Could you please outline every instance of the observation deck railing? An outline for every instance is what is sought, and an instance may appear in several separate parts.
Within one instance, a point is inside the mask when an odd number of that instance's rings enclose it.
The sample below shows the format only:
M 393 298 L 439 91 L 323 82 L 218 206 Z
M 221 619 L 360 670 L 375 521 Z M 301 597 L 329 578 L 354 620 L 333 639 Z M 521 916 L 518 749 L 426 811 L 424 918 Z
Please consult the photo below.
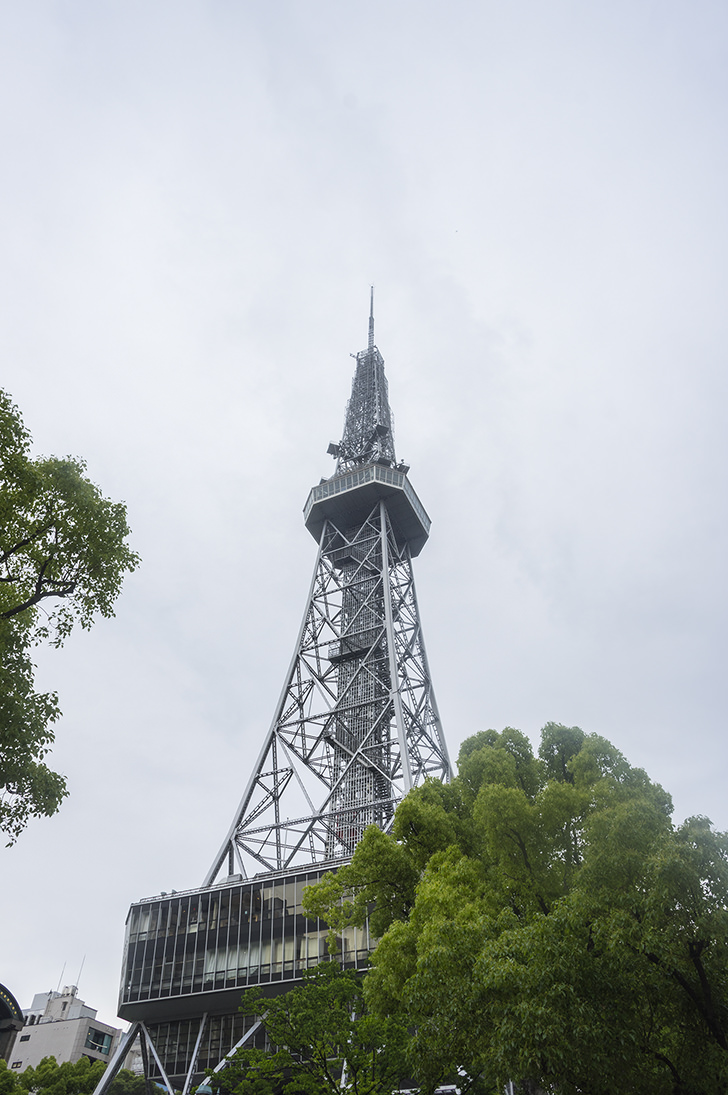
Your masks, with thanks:
M 307 523 L 312 510 L 317 503 L 368 484 L 376 483 L 390 486 L 402 491 L 421 524 L 426 534 L 430 533 L 431 521 L 410 483 L 405 472 L 388 466 L 371 464 L 355 470 L 351 470 L 323 481 L 310 491 L 304 510 L 304 519 Z

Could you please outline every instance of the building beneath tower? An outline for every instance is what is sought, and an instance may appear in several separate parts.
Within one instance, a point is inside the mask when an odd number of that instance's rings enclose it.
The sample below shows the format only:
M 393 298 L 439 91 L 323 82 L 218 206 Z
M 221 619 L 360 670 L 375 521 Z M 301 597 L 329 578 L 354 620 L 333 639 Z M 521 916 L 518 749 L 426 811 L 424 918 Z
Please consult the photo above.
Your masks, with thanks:
M 428 776 L 447 781 L 451 773 L 423 640 L 412 563 L 427 541 L 431 522 L 410 482 L 408 465 L 397 462 L 383 358 L 374 342 L 374 320 L 370 310 L 368 348 L 356 355 L 356 368 L 341 440 L 327 450 L 336 459 L 335 473 L 312 488 L 304 508 L 304 523 L 318 545 L 313 577 L 293 655 L 274 716 L 229 829 L 199 889 L 158 896 L 132 904 L 127 921 L 119 1013 L 140 1034 L 150 1073 L 186 1095 L 192 1083 L 245 1039 L 249 1045 L 261 1034 L 254 1020 L 238 1013 L 241 991 L 256 984 L 272 994 L 290 989 L 306 970 L 327 956 L 327 926 L 302 916 L 302 890 L 348 861 L 368 824 L 389 830 L 400 799 Z M 366 928 L 346 930 L 340 940 L 340 961 L 351 968 L 365 968 L 373 944 Z

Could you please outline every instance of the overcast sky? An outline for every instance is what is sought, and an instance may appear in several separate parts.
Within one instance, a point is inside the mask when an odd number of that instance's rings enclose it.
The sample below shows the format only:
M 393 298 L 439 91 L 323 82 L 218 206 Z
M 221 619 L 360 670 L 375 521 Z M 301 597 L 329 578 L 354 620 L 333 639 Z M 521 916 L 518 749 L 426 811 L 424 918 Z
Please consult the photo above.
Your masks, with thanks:
M 274 709 L 296 636 L 316 552 L 300 515 L 309 487 L 334 469 L 325 447 L 340 436 L 356 351 L 366 346 L 369 284 L 376 285 L 376 340 L 386 360 L 398 451 L 434 524 L 417 565 L 418 595 L 436 691 L 450 750 L 478 729 L 520 726 L 537 744 L 540 727 L 551 719 L 604 735 L 674 795 L 676 820 L 701 812 L 726 829 L 727 389 L 728 10 L 719 2 L 535 0 L 371 0 L 367 3 L 222 0 L 6 0 L 0 3 L 0 381 L 21 408 L 39 454 L 81 455 L 104 493 L 126 501 L 142 568 L 126 583 L 115 618 L 39 657 L 39 684 L 59 691 L 62 710 L 53 762 L 68 778 L 71 796 L 55 818 L 36 822 L 2 858 L 2 980 L 26 1007 L 35 993 L 76 981 L 85 955 L 79 993 L 108 1021 L 114 1021 L 126 911 L 134 899 L 200 884 L 225 834 Z

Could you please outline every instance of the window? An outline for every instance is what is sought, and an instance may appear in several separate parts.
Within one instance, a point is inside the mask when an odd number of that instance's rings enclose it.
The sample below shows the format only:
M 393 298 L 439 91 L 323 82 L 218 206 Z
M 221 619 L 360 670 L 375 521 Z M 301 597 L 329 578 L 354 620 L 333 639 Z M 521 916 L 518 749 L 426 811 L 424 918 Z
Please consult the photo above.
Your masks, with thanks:
M 90 1027 L 89 1028 L 85 1044 L 85 1048 L 90 1049 L 103 1054 L 108 1055 L 110 1051 L 112 1038 L 112 1034 Z
M 30 1040 L 30 1035 L 24 1035 L 20 1037 L 19 1041 L 22 1042 L 26 1042 Z
M 17 1069 L 22 1067 L 22 1060 L 20 1060 L 12 1063 L 11 1068 L 13 1069 Z

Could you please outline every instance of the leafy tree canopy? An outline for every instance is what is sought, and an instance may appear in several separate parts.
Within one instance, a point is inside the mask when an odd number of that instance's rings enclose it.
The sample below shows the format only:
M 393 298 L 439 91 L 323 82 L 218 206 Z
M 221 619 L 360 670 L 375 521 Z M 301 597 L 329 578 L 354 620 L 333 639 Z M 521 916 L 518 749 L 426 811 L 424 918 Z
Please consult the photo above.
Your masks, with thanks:
M 353 971 L 342 969 L 337 962 L 327 962 L 304 974 L 304 984 L 279 997 L 267 998 L 256 988 L 243 995 L 243 1012 L 262 1016 L 266 1032 L 274 1050 L 241 1048 L 227 1067 L 207 1080 L 215 1091 L 240 1095 L 318 1095 L 350 1092 L 354 1095 L 391 1095 L 406 1076 L 405 1049 L 407 1029 L 395 1019 L 368 1015 L 364 1004 L 361 976 Z
M 144 1075 L 127 1069 L 120 1069 L 107 1089 L 107 1095 L 147 1095 L 147 1081 Z M 152 1081 L 152 1089 L 162 1090 L 162 1085 L 157 1081 Z
M 31 1093 L 39 1095 L 91 1095 L 107 1067 L 104 1061 L 90 1061 L 88 1057 L 82 1056 L 75 1063 L 65 1062 L 58 1064 L 54 1055 L 43 1058 L 36 1068 L 28 1067 L 21 1073 L 12 1072 L 4 1061 L 0 1061 L 0 1092 L 4 1095 L 27 1095 Z
M 463 743 L 458 776 L 448 787 L 430 782 L 409 794 L 397 811 L 392 835 L 368 829 L 350 864 L 305 893 L 307 912 L 326 918 L 335 933 L 364 918 L 374 902 L 373 929 L 381 938 L 364 988 L 371 1013 L 393 1017 L 414 1030 L 408 1059 L 425 1092 L 461 1069 L 461 1087 L 491 1094 L 520 1077 L 522 1091 L 541 1086 L 564 1095 L 637 1095 L 722 1095 L 728 1088 L 728 841 L 700 817 L 674 826 L 670 797 L 604 739 L 576 728 L 547 724 L 536 757 L 526 737 L 516 730 L 486 731 Z
M 0 1095 L 27 1095 L 32 1092 L 41 1095 L 91 1095 L 107 1067 L 105 1062 L 98 1060 L 91 1061 L 88 1057 L 82 1056 L 75 1063 L 65 1062 L 59 1064 L 53 1055 L 44 1058 L 36 1068 L 29 1067 L 22 1072 L 12 1071 L 4 1060 L 0 1060 Z M 146 1082 L 145 1077 L 122 1068 L 117 1074 L 108 1089 L 109 1095 L 146 1095 Z
M 125 574 L 135 569 L 139 560 L 127 543 L 129 532 L 124 504 L 109 501 L 85 475 L 85 464 L 78 459 L 32 458 L 29 435 L 18 412 L 5 392 L 0 391 L 0 829 L 14 842 L 31 816 L 54 814 L 66 792 L 63 778 L 46 767 L 44 760 L 54 739 L 51 727 L 60 715 L 56 694 L 36 694 L 30 648 L 44 639 L 59 647 L 77 622 L 87 630 L 97 615 L 110 617 Z

